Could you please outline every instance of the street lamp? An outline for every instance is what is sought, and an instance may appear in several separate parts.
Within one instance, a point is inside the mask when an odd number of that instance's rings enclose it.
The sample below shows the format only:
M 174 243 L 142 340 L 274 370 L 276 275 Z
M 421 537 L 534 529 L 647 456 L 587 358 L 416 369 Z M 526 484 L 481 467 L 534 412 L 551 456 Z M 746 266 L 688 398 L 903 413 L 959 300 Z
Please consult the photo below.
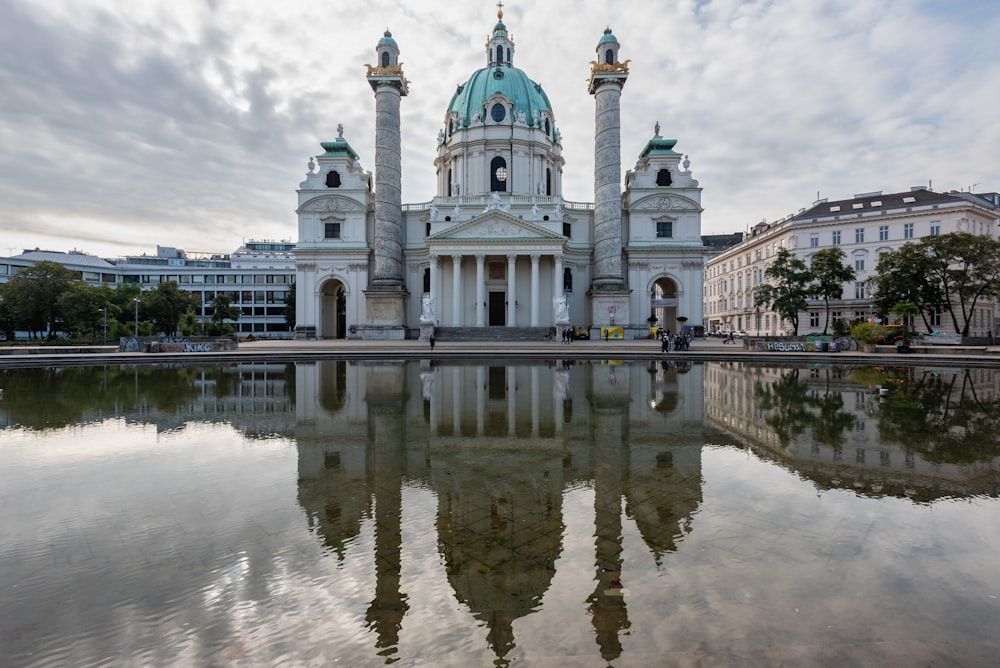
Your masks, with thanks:
M 135 311 L 135 321 L 134 336 L 138 339 L 139 310 L 139 306 L 140 300 L 137 296 L 135 299 L 134 297 Z

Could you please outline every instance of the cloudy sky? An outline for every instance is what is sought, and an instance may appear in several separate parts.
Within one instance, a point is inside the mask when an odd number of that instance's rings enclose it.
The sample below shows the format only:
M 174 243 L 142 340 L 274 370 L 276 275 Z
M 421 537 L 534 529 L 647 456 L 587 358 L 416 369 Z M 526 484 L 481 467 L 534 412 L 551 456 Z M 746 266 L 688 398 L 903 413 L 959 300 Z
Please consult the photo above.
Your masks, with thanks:
M 335 138 L 338 122 L 368 170 L 374 167 L 374 101 L 363 66 L 374 61 L 374 46 L 387 26 L 398 43 L 411 91 L 403 103 L 403 202 L 425 202 L 433 195 L 435 139 L 454 88 L 485 63 L 484 43 L 496 19 L 496 4 L 485 0 L 369 0 L 365 3 L 243 0 L 0 0 L 0 256 L 25 248 L 78 249 L 104 256 L 155 251 L 157 244 L 197 251 L 230 252 L 246 239 L 295 239 L 295 191 L 321 141 Z M 515 63 L 546 90 L 563 134 L 565 196 L 572 201 L 593 201 L 593 103 L 585 87 L 596 42 L 610 25 L 631 68 L 622 99 L 622 168 L 631 166 L 659 120 L 662 135 L 677 139 L 704 191 L 703 233 L 729 233 L 792 213 L 821 197 L 842 198 L 876 189 L 891 192 L 929 184 L 936 190 L 1000 191 L 997 158 L 1000 154 L 1000 4 L 992 0 L 603 0 L 509 1 L 503 18 L 516 44 Z

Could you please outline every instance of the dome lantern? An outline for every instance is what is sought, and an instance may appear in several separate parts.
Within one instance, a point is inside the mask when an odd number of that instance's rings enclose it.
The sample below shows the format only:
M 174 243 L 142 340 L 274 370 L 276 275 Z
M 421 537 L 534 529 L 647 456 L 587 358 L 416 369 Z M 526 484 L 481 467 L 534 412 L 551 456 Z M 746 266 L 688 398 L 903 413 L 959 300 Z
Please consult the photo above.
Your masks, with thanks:
M 512 61 L 514 49 L 514 44 L 508 33 L 506 26 L 502 21 L 503 13 L 502 9 L 503 3 L 498 1 L 498 11 L 497 13 L 498 21 L 494 27 L 491 35 L 486 44 L 487 55 L 488 57 L 487 66 L 505 66 L 509 67 L 513 65 Z

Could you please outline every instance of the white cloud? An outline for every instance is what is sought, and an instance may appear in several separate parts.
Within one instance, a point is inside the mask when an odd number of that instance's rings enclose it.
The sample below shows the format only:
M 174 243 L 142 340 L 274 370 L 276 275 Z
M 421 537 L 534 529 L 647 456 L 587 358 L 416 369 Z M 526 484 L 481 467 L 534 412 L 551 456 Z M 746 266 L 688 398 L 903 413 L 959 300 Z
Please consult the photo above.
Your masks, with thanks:
M 7 2 L 0 26 L 0 202 L 0 252 L 39 245 L 61 250 L 76 247 L 106 255 L 146 251 L 157 243 L 195 250 L 229 251 L 246 238 L 295 238 L 294 191 L 320 141 L 333 138 L 339 122 L 367 168 L 373 167 L 374 101 L 362 67 L 374 59 L 374 46 L 387 26 L 399 44 L 411 94 L 402 103 L 404 202 L 427 201 L 433 195 L 435 139 L 454 88 L 485 63 L 484 43 L 496 19 L 495 3 L 374 0 L 364 5 L 179 0 L 172 3 L 63 0 L 43 3 Z M 632 69 L 622 97 L 622 169 L 630 167 L 659 120 L 664 135 L 677 138 L 705 192 L 704 233 L 735 232 L 762 218 L 775 219 L 811 203 L 817 192 L 834 198 L 871 190 L 897 191 L 933 180 L 934 189 L 1000 190 L 994 165 L 1000 144 L 995 40 L 1000 14 L 990 3 L 956 9 L 953 3 L 903 0 L 874 3 L 779 0 L 644 1 L 613 6 L 596 1 L 507 4 L 503 17 L 517 45 L 514 63 L 544 87 L 553 105 L 564 143 L 566 197 L 590 202 L 593 182 L 593 102 L 585 86 L 597 39 L 611 26 Z

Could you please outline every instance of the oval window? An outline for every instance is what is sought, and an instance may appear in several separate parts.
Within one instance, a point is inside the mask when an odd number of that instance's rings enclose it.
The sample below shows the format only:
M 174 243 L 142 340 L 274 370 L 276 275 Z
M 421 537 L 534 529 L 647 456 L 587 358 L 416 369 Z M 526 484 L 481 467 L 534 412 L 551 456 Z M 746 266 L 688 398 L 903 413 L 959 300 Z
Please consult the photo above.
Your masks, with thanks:
M 495 103 L 491 109 L 491 116 L 494 122 L 499 123 L 503 121 L 506 115 L 506 110 L 504 106 L 500 103 Z

